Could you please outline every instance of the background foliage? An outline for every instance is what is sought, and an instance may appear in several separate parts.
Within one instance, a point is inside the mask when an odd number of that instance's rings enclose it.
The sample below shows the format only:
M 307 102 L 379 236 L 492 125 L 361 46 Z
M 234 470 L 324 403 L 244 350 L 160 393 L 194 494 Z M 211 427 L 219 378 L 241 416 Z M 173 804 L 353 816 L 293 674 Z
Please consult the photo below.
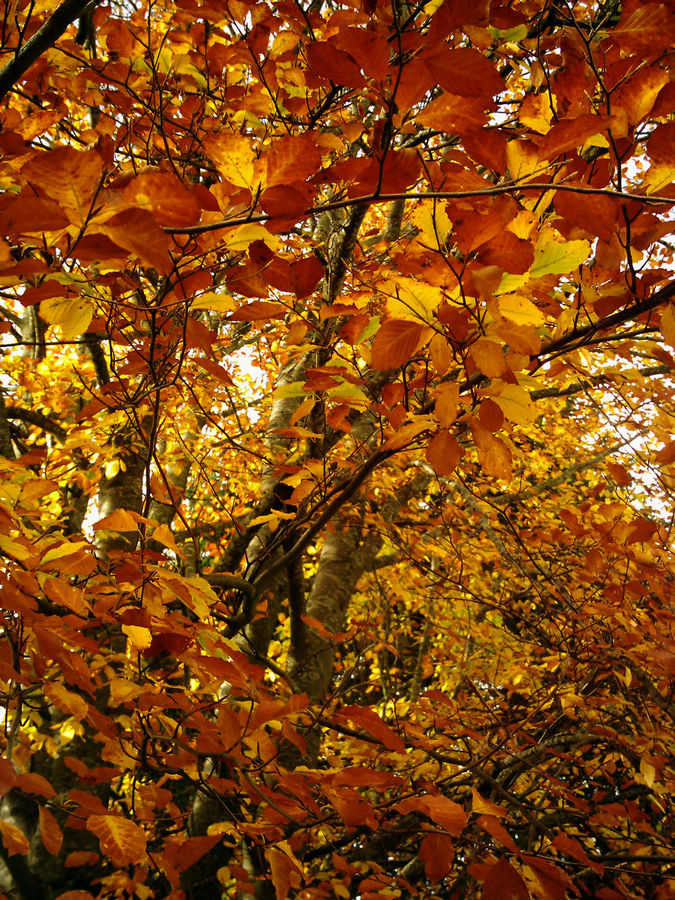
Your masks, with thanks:
M 667 898 L 673 896 L 674 695 L 673 550 L 675 288 L 671 240 L 675 146 L 672 7 L 668 2 L 541 0 L 313 0 L 104 2 L 15 0 L 0 5 L 0 387 L 0 675 L 2 706 L 0 890 L 5 898 L 406 898 Z

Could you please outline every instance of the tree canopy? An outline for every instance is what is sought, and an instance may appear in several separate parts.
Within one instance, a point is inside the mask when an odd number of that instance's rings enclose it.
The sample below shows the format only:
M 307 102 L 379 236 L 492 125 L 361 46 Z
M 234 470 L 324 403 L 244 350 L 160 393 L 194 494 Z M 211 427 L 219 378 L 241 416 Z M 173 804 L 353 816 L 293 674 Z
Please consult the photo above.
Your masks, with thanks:
M 675 867 L 675 659 L 672 492 L 675 486 L 675 285 L 672 236 L 675 195 L 675 16 L 668 0 L 90 0 L 3 2 L 0 38 L 0 745 L 0 896 L 5 898 L 231 900 L 446 898 L 534 900 L 672 898 Z

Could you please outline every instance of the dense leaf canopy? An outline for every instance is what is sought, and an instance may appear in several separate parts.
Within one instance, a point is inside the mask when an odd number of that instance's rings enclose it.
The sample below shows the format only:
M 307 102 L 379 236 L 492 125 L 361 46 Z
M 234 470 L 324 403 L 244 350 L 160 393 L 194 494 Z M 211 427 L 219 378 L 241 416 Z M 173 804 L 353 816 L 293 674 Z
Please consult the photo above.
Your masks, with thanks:
M 409 898 L 672 898 L 675 867 L 675 660 L 672 492 L 675 485 L 675 320 L 672 227 L 675 198 L 675 15 L 667 0 L 105 0 L 17 0 L 0 4 L 0 686 L 0 897 L 24 900 Z

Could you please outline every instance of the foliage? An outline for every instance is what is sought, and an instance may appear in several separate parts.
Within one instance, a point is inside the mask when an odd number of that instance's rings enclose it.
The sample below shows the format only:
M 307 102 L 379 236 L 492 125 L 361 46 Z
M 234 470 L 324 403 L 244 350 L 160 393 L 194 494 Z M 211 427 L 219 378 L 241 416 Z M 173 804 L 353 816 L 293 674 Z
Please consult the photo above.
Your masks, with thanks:
M 0 330 L 2 334 L 0 429 L 0 675 L 3 709 L 0 891 L 15 898 L 405 898 L 672 898 L 675 771 L 672 525 L 675 319 L 672 244 L 675 20 L 665 0 L 430 0 L 311 0 L 167 0 L 47 1 L 3 3 L 0 63 Z

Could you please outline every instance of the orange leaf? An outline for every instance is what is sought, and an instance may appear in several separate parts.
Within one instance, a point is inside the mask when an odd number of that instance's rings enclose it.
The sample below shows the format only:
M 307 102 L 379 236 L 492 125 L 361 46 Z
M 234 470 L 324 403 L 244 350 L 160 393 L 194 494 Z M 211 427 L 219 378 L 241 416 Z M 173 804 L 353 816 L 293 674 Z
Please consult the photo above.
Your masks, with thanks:
M 425 814 L 437 824 L 454 836 L 460 836 L 466 824 L 467 819 L 466 814 L 462 806 L 442 796 L 427 795 L 403 802 L 409 804 L 409 808 L 415 808 Z
M 447 835 L 436 833 L 429 833 L 423 839 L 420 845 L 419 856 L 424 865 L 427 878 L 432 882 L 438 882 L 450 873 L 454 856 L 454 847 L 451 838 Z
M 456 420 L 459 406 L 459 385 L 455 382 L 447 382 L 442 384 L 434 391 L 435 401 L 435 405 L 434 409 L 436 416 L 443 427 L 447 428 Z
M 376 370 L 394 369 L 403 366 L 432 335 L 433 331 L 427 326 L 406 320 L 392 319 L 384 322 L 378 331 L 372 346 L 371 366 Z
M 277 845 L 268 848 L 265 853 L 270 866 L 275 892 L 276 900 L 286 900 L 291 887 L 299 887 L 303 874 L 302 864 L 295 857 L 286 841 L 282 841 Z
M 499 478 L 510 480 L 512 476 L 512 456 L 510 450 L 501 439 L 494 436 L 474 419 L 472 419 L 471 426 L 472 432 L 478 453 L 479 461 L 487 474 Z
M 472 788 L 472 811 L 477 814 L 494 816 L 500 818 L 509 818 L 505 809 L 482 797 L 476 789 Z
M 41 839 L 46 850 L 52 855 L 57 855 L 60 851 L 63 841 L 63 834 L 59 825 L 52 813 L 46 808 L 40 805 L 39 810 L 39 819 Z
M 0 835 L 4 846 L 10 856 L 17 854 L 27 854 L 30 848 L 30 844 L 28 839 L 23 832 L 17 827 L 0 819 Z
M 37 773 L 24 773 L 17 776 L 15 785 L 23 791 L 27 793 L 36 794 L 48 799 L 56 796 L 56 792 L 48 780 L 44 777 Z
M 334 718 L 338 720 L 350 720 L 379 740 L 387 749 L 401 753 L 405 752 L 405 745 L 399 736 L 370 708 L 353 705 L 345 707 L 334 714 Z
M 504 827 L 494 815 L 482 815 L 478 818 L 477 823 L 485 832 L 489 834 L 503 846 L 507 849 L 514 853 L 518 852 L 517 848 L 513 839 Z
M 426 452 L 426 458 L 437 474 L 443 476 L 450 476 L 457 466 L 464 452 L 454 437 L 447 430 L 442 430 L 435 435 L 430 442 Z
M 125 866 L 140 862 L 145 858 L 146 838 L 143 829 L 134 823 L 120 816 L 95 814 L 88 817 L 86 821 L 86 826 L 88 830 L 98 837 L 101 851 L 105 855 L 117 866 Z
M 470 350 L 470 355 L 480 372 L 489 378 L 498 378 L 507 372 L 507 365 L 503 351 L 500 345 L 486 338 L 480 338 L 472 344 Z
M 23 166 L 22 174 L 30 184 L 40 187 L 49 198 L 57 202 L 72 223 L 80 225 L 86 221 L 91 213 L 92 201 L 99 187 L 103 169 L 103 161 L 97 152 L 81 152 L 70 147 L 60 146 L 49 152 L 42 152 Z

